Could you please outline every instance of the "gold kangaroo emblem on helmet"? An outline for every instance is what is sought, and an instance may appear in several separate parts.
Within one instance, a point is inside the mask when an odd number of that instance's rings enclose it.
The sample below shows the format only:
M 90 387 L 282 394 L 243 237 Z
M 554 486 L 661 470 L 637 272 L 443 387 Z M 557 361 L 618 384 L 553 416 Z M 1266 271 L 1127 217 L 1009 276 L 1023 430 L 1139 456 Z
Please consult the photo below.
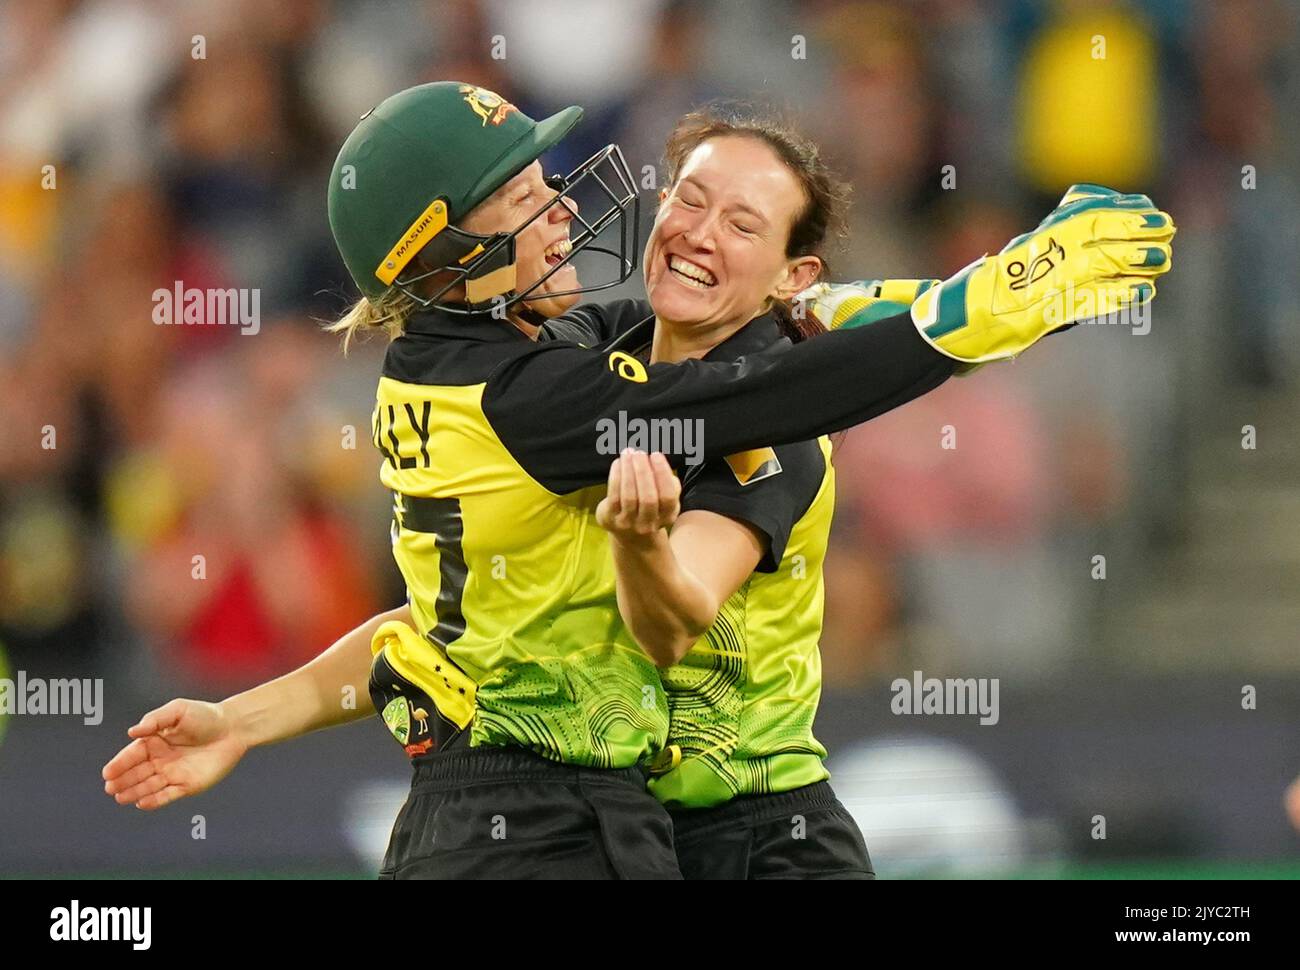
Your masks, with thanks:
M 465 95 L 464 100 L 481 119 L 484 127 L 488 124 L 500 125 L 510 112 L 518 110 L 515 106 L 488 89 L 471 85 L 462 85 L 458 90 Z

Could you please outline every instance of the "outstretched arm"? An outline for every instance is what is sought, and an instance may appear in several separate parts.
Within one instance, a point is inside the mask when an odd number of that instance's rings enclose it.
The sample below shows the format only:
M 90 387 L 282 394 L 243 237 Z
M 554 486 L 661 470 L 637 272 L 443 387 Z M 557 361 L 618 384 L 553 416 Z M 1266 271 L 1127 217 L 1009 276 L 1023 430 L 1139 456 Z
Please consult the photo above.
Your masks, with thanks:
M 221 705 L 251 746 L 266 745 L 375 714 L 368 690 L 369 673 L 372 659 L 371 642 L 374 633 L 385 621 L 396 620 L 412 623 L 409 605 L 404 605 L 373 617 L 347 633 L 319 655 L 293 672 L 222 701 Z
M 798 442 L 861 423 L 934 389 L 957 370 L 1018 355 L 1047 334 L 1109 310 L 1124 311 L 1151 301 L 1156 277 L 1169 270 L 1174 223 L 1147 198 L 1077 185 L 1038 228 L 1013 240 L 998 254 L 982 257 L 947 280 L 918 291 L 910 308 L 881 319 L 849 319 L 825 337 L 803 342 L 780 356 L 754 355 L 729 363 L 695 360 L 644 366 L 620 352 L 597 354 L 564 341 L 538 345 L 502 364 L 487 380 L 480 404 L 498 436 L 528 473 L 547 489 L 561 494 L 604 481 L 611 456 L 605 440 L 631 424 L 694 435 L 699 455 L 705 461 L 752 448 Z M 684 464 L 684 455 L 669 455 L 674 465 Z
M 105 791 L 119 803 L 150 810 L 211 788 L 229 773 L 249 749 L 373 715 L 374 711 L 368 688 L 373 633 L 388 620 L 412 621 L 408 605 L 375 616 L 345 635 L 314 659 L 292 672 L 217 703 L 177 698 L 143 716 L 127 733 L 133 740 L 104 766 Z

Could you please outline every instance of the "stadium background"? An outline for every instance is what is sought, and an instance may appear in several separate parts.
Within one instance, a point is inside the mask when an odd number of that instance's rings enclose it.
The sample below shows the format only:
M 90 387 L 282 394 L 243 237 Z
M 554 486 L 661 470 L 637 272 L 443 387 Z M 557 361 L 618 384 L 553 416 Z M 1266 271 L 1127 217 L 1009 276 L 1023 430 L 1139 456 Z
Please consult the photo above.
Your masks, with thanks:
M 1296 280 L 1300 262 L 1300 6 L 1286 2 L 787 2 L 783 0 L 446 2 L 10 0 L 0 10 L 0 650 L 30 677 L 103 677 L 105 717 L 97 727 L 70 716 L 0 718 L 0 875 L 373 875 L 409 769 L 377 719 L 254 753 L 214 791 L 154 814 L 119 807 L 103 794 L 99 771 L 139 714 L 175 695 L 215 699 L 301 663 L 359 620 L 401 601 L 400 580 L 388 556 L 388 508 L 366 432 L 381 347 L 373 343 L 344 358 L 317 326 L 341 310 L 350 287 L 328 237 L 323 190 L 336 148 L 359 114 L 392 90 L 453 77 L 496 89 L 534 117 L 579 102 L 588 115 L 548 168 L 558 170 L 616 139 L 636 172 L 655 165 L 674 118 L 717 95 L 785 104 L 818 139 L 856 189 L 850 244 L 832 260 L 836 278 L 946 275 L 1036 222 L 1069 182 L 1085 180 L 1148 193 L 1179 222 L 1176 267 L 1162 282 L 1149 333 L 1087 325 L 848 434 L 838 447 L 839 497 L 823 647 L 826 689 L 819 725 L 840 795 L 859 817 L 881 875 L 1300 875 L 1300 838 L 1287 822 L 1282 793 L 1300 771 L 1300 457 Z M 179 280 L 187 286 L 258 288 L 261 329 L 155 326 L 150 294 Z M 924 676 L 999 678 L 1000 719 L 891 714 L 891 680 Z M 193 555 L 206 556 L 206 580 L 191 579 Z M 57 428 L 57 448 L 40 446 L 45 425 Z

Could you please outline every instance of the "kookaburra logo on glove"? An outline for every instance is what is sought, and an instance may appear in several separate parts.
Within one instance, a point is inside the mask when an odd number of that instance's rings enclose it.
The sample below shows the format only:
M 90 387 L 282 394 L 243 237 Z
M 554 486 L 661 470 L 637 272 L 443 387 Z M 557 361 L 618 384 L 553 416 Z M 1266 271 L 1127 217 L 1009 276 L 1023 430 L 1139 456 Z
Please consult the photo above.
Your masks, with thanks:
M 1030 261 L 1027 273 L 1024 262 L 1019 261 L 1012 262 L 1006 267 L 1010 278 L 1009 287 L 1015 291 L 1038 281 L 1064 260 L 1066 252 L 1054 238 L 1049 238 L 1047 251 Z

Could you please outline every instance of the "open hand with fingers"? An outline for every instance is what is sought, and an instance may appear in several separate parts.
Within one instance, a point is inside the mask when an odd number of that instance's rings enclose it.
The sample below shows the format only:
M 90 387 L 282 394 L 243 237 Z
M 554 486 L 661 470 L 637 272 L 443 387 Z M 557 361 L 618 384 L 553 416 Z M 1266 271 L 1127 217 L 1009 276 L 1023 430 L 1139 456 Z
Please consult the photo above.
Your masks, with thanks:
M 248 744 L 234 728 L 220 704 L 176 698 L 147 714 L 127 732 L 134 739 L 106 764 L 102 772 L 106 792 L 120 804 L 135 804 L 139 809 L 150 810 L 160 808 L 180 798 L 205 791 L 227 775 L 248 750 Z

